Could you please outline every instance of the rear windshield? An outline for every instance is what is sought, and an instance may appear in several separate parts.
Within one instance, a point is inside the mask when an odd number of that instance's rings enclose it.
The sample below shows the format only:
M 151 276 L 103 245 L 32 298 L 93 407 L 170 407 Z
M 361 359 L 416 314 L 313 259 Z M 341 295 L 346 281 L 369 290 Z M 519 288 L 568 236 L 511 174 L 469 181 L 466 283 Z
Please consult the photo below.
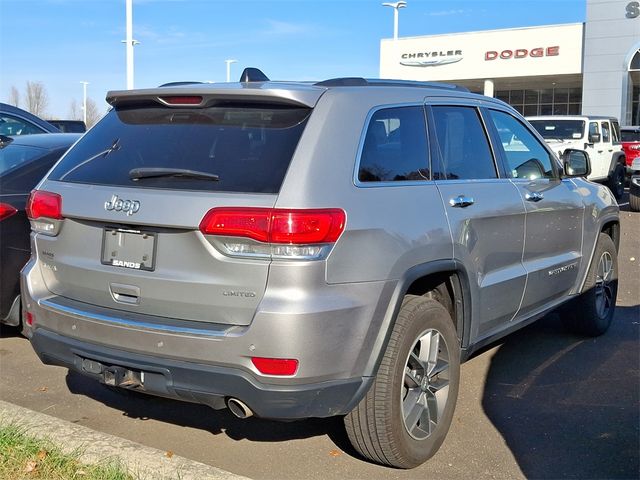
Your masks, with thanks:
M 622 130 L 621 133 L 621 137 L 623 142 L 640 142 L 640 130 L 636 131 Z
M 46 149 L 36 147 L 21 145 L 14 145 L 8 144 L 0 149 L 0 175 L 10 171 L 47 153 Z
M 277 193 L 280 187 L 311 110 L 306 108 L 274 105 L 243 105 L 231 104 L 201 109 L 177 108 L 154 106 L 114 109 L 81 139 L 49 176 L 53 180 L 80 183 L 145 188 L 197 190 L 260 193 Z M 131 171 L 151 170 L 159 171 L 171 169 L 201 173 L 198 178 L 187 174 L 166 175 L 132 179 Z
M 585 126 L 585 121 L 579 120 L 530 120 L 529 123 L 546 139 L 567 140 L 578 139 L 582 139 Z

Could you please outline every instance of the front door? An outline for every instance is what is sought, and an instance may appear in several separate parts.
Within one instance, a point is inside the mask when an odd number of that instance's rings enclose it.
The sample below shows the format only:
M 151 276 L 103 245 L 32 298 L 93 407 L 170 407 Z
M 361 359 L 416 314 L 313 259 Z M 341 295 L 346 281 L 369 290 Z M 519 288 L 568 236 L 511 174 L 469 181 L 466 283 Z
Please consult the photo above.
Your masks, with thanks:
M 527 316 L 545 308 L 549 304 L 567 294 L 574 287 L 582 260 L 582 231 L 584 206 L 575 186 L 570 179 L 561 179 L 558 164 L 550 152 L 531 132 L 527 126 L 510 113 L 489 108 L 486 112 L 487 122 L 493 125 L 498 132 L 509 132 L 509 135 L 499 135 L 511 141 L 501 143 L 501 153 L 512 182 L 519 191 L 526 209 L 526 230 L 524 252 L 522 260 L 527 274 L 527 283 L 519 315 Z

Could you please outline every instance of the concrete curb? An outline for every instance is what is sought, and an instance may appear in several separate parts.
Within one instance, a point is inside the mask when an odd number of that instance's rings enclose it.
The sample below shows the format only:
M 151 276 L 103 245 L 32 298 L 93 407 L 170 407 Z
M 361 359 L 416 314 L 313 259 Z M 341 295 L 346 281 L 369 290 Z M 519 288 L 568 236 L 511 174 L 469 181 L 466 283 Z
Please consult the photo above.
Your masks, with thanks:
M 248 480 L 247 478 L 198 462 L 174 455 L 169 458 L 163 451 L 98 431 L 44 414 L 40 413 L 0 400 L 0 424 L 14 424 L 25 428 L 27 433 L 41 439 L 49 439 L 66 452 L 77 450 L 82 451 L 81 460 L 87 463 L 96 463 L 109 459 L 119 459 L 134 477 L 141 480 Z

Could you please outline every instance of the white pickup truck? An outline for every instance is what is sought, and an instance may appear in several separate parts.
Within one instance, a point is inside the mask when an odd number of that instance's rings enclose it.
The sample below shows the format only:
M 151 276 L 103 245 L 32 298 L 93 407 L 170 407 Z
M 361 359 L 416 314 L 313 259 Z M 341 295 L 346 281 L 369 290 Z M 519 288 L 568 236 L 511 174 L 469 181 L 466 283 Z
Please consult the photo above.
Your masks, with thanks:
M 566 149 L 578 149 L 586 151 L 589 156 L 591 167 L 591 172 L 587 178 L 594 181 L 605 183 L 617 199 L 623 196 L 626 171 L 625 166 L 625 157 L 620 140 L 620 127 L 617 119 L 613 117 L 595 116 L 534 116 L 526 118 L 560 157 Z

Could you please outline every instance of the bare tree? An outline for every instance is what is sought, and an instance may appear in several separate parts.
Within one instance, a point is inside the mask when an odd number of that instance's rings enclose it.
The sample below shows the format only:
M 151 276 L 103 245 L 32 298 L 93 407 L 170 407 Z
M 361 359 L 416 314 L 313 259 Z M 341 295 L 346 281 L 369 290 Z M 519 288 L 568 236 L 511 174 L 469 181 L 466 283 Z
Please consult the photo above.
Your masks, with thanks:
M 15 86 L 11 86 L 9 98 L 9 104 L 10 104 L 16 107 L 19 107 L 20 101 L 20 94 L 18 90 Z
M 95 102 L 91 99 L 87 97 L 86 107 L 87 111 L 86 112 L 86 124 L 87 128 L 92 127 L 102 116 Z
M 26 109 L 33 114 L 41 117 L 45 114 L 48 103 L 48 96 L 45 88 L 43 82 L 33 82 L 27 81 L 26 86 Z
M 76 120 L 81 120 L 82 118 L 82 107 L 79 107 L 75 99 L 73 99 L 70 104 L 69 111 L 69 119 Z

